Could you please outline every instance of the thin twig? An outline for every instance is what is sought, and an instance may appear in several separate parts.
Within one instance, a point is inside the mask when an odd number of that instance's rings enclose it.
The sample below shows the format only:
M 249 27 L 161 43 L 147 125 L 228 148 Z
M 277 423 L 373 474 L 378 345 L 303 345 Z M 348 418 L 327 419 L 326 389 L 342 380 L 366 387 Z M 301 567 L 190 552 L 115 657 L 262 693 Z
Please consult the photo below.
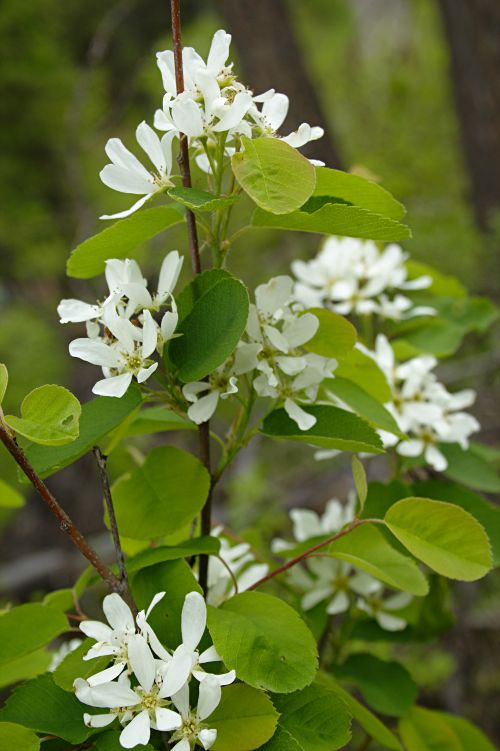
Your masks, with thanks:
M 103 492 L 106 507 L 108 515 L 118 565 L 120 582 L 122 587 L 122 595 L 136 615 L 138 611 L 129 584 L 125 564 L 125 559 L 121 545 L 119 533 L 113 503 L 109 479 L 107 472 L 107 458 L 102 452 L 98 446 L 94 446 L 93 451 L 98 466 Z
M 335 534 L 312 547 L 296 557 L 270 572 L 252 585 L 248 590 L 253 590 L 306 559 L 313 553 L 349 533 L 359 526 L 368 523 L 373 523 L 381 520 L 365 519 L 355 519 L 351 524 Z
M 213 481 L 211 470 L 210 453 L 210 429 L 208 421 L 199 426 L 200 458 L 212 478 L 208 495 L 201 516 L 201 535 L 209 535 L 211 531 L 211 516 Z M 180 8 L 180 0 L 171 0 L 171 21 L 173 41 L 176 84 L 177 94 L 183 93 L 184 89 Z M 202 272 L 195 214 L 188 209 L 186 215 L 192 271 L 196 275 Z M 183 134 L 180 138 L 180 148 L 178 161 L 184 187 L 191 187 L 191 178 L 187 137 Z M 199 562 L 199 582 L 205 595 L 207 591 L 208 569 L 208 555 L 201 555 Z
M 25 454 L 4 422 L 0 418 L 0 439 L 21 469 L 28 478 L 44 502 L 56 518 L 61 530 L 67 533 L 75 545 L 113 591 L 121 593 L 122 587 L 120 581 L 104 563 L 90 545 L 52 494 L 30 463 Z

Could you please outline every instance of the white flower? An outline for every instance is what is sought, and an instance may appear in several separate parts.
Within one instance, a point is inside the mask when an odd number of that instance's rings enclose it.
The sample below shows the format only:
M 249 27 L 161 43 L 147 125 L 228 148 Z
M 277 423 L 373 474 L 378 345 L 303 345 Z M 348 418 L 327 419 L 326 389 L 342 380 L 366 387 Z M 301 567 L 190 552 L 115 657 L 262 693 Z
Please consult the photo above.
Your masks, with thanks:
M 207 381 L 198 381 L 189 383 L 183 386 L 182 391 L 187 401 L 192 403 L 187 412 L 189 418 L 197 424 L 201 424 L 209 420 L 215 412 L 219 399 L 225 399 L 238 392 L 237 381 L 236 377 L 226 371 L 225 366 L 221 366 L 209 376 Z
M 199 742 L 205 750 L 210 749 L 217 739 L 217 730 L 206 727 L 203 722 L 213 712 L 220 702 L 221 696 L 221 688 L 214 676 L 207 676 L 200 685 L 197 708 L 194 712 L 190 710 L 189 697 L 189 689 L 187 684 L 178 692 L 172 696 L 172 700 L 179 712 L 182 723 L 170 738 L 171 742 L 179 741 L 172 747 L 172 751 L 190 751 Z
M 76 696 L 83 704 L 112 710 L 109 714 L 95 715 L 84 715 L 85 723 L 92 727 L 103 727 L 111 723 L 117 717 L 124 726 L 119 739 L 122 747 L 129 748 L 148 743 L 152 729 L 163 731 L 170 731 L 180 727 L 182 722 L 180 715 L 168 708 L 167 694 L 153 655 L 144 637 L 139 634 L 131 634 L 128 639 L 127 648 L 131 669 L 137 680 L 137 685 L 133 688 L 125 672 L 121 675 L 118 682 L 111 681 L 94 685 L 83 679 L 76 679 L 74 685 Z
M 212 530 L 211 534 L 219 539 L 221 544 L 218 556 L 211 559 L 208 576 L 208 586 L 207 601 L 210 605 L 218 606 L 227 599 L 235 594 L 234 580 L 236 580 L 238 592 L 243 592 L 266 575 L 269 569 L 268 565 L 264 563 L 257 563 L 250 552 L 250 545 L 243 542 L 232 545 L 230 541 L 223 533 L 223 527 L 217 527 Z
M 289 514 L 293 524 L 293 535 L 295 542 L 289 542 L 279 539 L 272 540 L 271 550 L 276 553 L 295 547 L 297 543 L 303 542 L 312 538 L 323 536 L 337 532 L 354 519 L 357 501 L 356 493 L 349 492 L 347 501 L 344 505 L 336 499 L 332 499 L 327 502 L 324 513 L 320 515 L 311 509 L 302 508 L 292 509 Z
M 301 600 L 301 606 L 306 612 L 325 600 L 329 600 L 326 609 L 328 614 L 335 615 L 346 612 L 350 607 L 352 599 L 350 592 L 360 595 L 364 595 L 368 592 L 378 591 L 379 582 L 363 572 L 358 572 L 350 565 L 337 560 L 317 557 L 319 558 L 309 558 L 307 562 L 307 569 L 296 567 L 292 570 L 290 579 L 293 584 L 306 591 Z
M 127 210 L 111 215 L 103 215 L 100 219 L 109 219 L 120 218 L 128 216 L 137 210 L 155 193 L 173 185 L 171 178 L 172 162 L 172 141 L 177 132 L 169 131 L 160 139 L 150 126 L 143 121 L 136 129 L 136 138 L 139 144 L 151 161 L 154 167 L 154 171 L 148 171 L 136 157 L 125 147 L 120 139 L 112 138 L 107 143 L 105 149 L 111 163 L 105 166 L 99 174 L 102 182 L 113 189 L 123 193 L 128 193 L 143 196 Z
M 398 245 L 390 244 L 381 252 L 374 242 L 350 238 L 329 237 L 324 242 L 317 256 L 309 262 L 297 260 L 292 263 L 292 269 L 298 280 L 295 286 L 295 296 L 305 307 L 326 306 L 341 314 L 353 313 L 363 315 L 378 313 L 383 317 L 397 320 L 414 315 L 434 315 L 434 309 L 427 307 L 414 307 L 410 299 L 400 294 L 389 296 L 396 290 L 413 290 L 428 287 L 431 283 L 429 276 L 407 281 L 406 256 Z
M 109 625 L 99 621 L 89 620 L 82 621 L 79 628 L 84 634 L 96 641 L 86 654 L 83 659 L 89 660 L 105 656 L 111 656 L 114 664 L 88 679 L 89 685 L 93 686 L 112 681 L 128 668 L 129 661 L 128 648 L 130 637 L 136 633 L 136 626 L 133 615 L 129 607 L 116 592 L 104 597 L 103 610 Z M 145 628 L 145 621 L 152 609 L 163 597 L 166 593 L 162 592 L 153 598 L 142 624 Z
M 214 647 L 210 647 L 200 654 L 197 649 L 205 631 L 207 614 L 205 599 L 198 592 L 191 592 L 186 596 L 181 615 L 182 644 L 177 647 L 172 656 L 171 661 L 167 663 L 163 676 L 163 689 L 169 697 L 179 691 L 187 682 L 192 675 L 202 684 L 208 676 L 202 666 L 207 663 L 221 660 Z M 226 685 L 232 683 L 235 679 L 236 675 L 234 670 L 224 674 L 213 675 L 213 679 L 220 685 Z
M 358 598 L 357 603 L 357 607 L 375 619 L 381 628 L 388 631 L 396 631 L 403 630 L 407 624 L 406 620 L 400 614 L 396 615 L 393 613 L 402 609 L 408 605 L 411 601 L 412 597 L 409 593 L 403 592 L 399 592 L 390 596 L 385 599 L 381 596 L 383 589 L 383 585 L 379 583 L 378 589 L 366 592 L 362 598 Z

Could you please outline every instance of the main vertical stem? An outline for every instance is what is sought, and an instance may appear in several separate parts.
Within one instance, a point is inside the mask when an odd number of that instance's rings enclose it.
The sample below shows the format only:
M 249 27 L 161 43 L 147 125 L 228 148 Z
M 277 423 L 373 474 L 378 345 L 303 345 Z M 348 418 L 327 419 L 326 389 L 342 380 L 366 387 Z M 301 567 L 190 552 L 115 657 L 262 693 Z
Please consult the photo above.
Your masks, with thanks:
M 180 6 L 180 0 L 171 0 L 171 19 L 174 53 L 176 84 L 177 93 L 179 94 L 184 91 Z M 188 209 L 186 216 L 192 269 L 195 275 L 201 273 L 201 265 L 196 222 L 194 213 Z M 210 443 L 210 436 L 209 421 L 199 425 L 199 451 L 201 460 L 211 476 Z M 191 187 L 191 179 L 187 136 L 181 134 L 180 139 L 180 149 L 178 161 L 184 187 Z M 212 482 L 211 482 L 209 493 L 201 515 L 201 533 L 208 536 L 211 530 Z M 199 562 L 199 581 L 205 595 L 207 590 L 208 568 L 208 556 L 202 555 Z

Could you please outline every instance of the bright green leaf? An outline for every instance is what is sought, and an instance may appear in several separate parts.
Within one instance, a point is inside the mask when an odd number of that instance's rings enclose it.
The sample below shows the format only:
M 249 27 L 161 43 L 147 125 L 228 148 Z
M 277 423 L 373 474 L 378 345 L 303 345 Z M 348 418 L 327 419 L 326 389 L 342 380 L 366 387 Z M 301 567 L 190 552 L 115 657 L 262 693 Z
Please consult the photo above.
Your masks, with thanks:
M 400 716 L 406 713 L 416 701 L 417 695 L 417 686 L 406 669 L 399 662 L 382 660 L 370 653 L 357 653 L 350 655 L 344 663 L 335 668 L 335 675 L 342 680 L 351 683 L 360 690 L 368 704 L 376 711 L 389 716 Z
M 346 705 L 339 696 L 323 685 L 313 684 L 300 691 L 285 695 L 273 695 L 273 702 L 280 713 L 279 726 L 287 731 L 298 744 L 303 751 L 331 751 L 344 747 L 351 738 L 351 715 Z
M 210 727 L 217 729 L 217 740 L 213 747 L 214 751 L 234 751 L 237 747 L 239 751 L 251 751 L 260 747 L 273 736 L 277 724 L 278 714 L 271 701 L 266 694 L 245 684 L 236 684 L 223 689 L 221 703 L 210 717 Z
M 126 568 L 129 573 L 166 561 L 189 557 L 201 554 L 217 555 L 220 548 L 220 540 L 212 536 L 205 536 L 191 539 L 174 546 L 160 546 L 142 551 L 127 561 Z
M 269 436 L 288 439 L 327 448 L 356 452 L 383 453 L 382 443 L 376 431 L 366 422 L 357 416 L 351 413 L 333 406 L 323 405 L 306 406 L 305 411 L 317 418 L 316 424 L 308 430 L 302 431 L 283 409 L 275 410 L 265 418 L 262 428 L 262 432 Z
M 335 372 L 335 377 L 339 377 L 354 382 L 367 392 L 375 399 L 383 404 L 392 401 L 392 392 L 384 374 L 372 358 L 356 348 L 355 347 L 348 356 L 341 361 Z
M 441 718 L 442 718 L 453 731 L 459 739 L 461 744 L 461 751 L 495 751 L 494 746 L 482 731 L 467 720 L 462 717 L 442 712 L 433 712 Z
M 73 594 L 73 590 L 70 588 L 62 588 L 64 589 L 54 590 L 46 595 L 43 600 L 43 604 L 49 606 L 62 612 L 67 612 L 67 611 L 75 608 L 75 600 Z
M 149 539 L 172 533 L 181 528 L 193 518 L 202 508 L 207 498 L 210 484 L 210 477 L 204 466 L 191 454 L 172 446 L 161 446 L 152 450 L 146 458 L 144 464 L 118 480 L 113 487 L 114 504 L 118 527 L 123 535 L 136 539 Z
M 148 434 L 174 430 L 196 429 L 196 425 L 164 406 L 157 406 L 155 407 L 149 407 L 140 411 L 133 420 L 127 431 L 128 436 Z
M 0 508 L 4 508 L 13 509 L 22 507 L 25 503 L 24 497 L 14 488 L 13 488 L 1 479 L 0 480 Z
M 8 722 L 0 722 L 0 748 L 6 751 L 38 751 L 40 747 L 40 740 L 33 731 L 23 726 Z
M 0 406 L 2 402 L 5 395 L 8 383 L 8 371 L 6 365 L 0 362 Z
M 359 458 L 355 455 L 353 455 L 351 461 L 351 468 L 361 510 L 363 509 L 366 499 L 368 490 L 367 483 L 366 473 L 363 465 Z
M 469 487 L 486 492 L 496 493 L 500 492 L 500 478 L 497 469 L 488 461 L 479 455 L 470 447 L 464 451 L 458 444 L 441 444 L 440 449 L 447 459 L 448 465 L 444 472 L 446 476 Z
M 126 218 L 119 220 L 83 242 L 74 249 L 67 263 L 67 275 L 78 278 L 91 278 L 104 272 L 105 266 L 105 261 L 111 258 L 126 258 L 131 256 L 136 249 L 146 241 L 167 229 L 183 221 L 184 217 L 180 211 L 175 208 L 164 206 L 160 206 L 137 212 Z
M 253 687 L 283 693 L 291 692 L 306 686 L 313 680 L 317 667 L 317 650 L 314 638 L 296 611 L 280 599 L 260 592 L 245 592 L 229 599 L 219 608 L 209 607 L 208 626 L 214 644 L 228 669 L 235 669 L 239 678 Z
M 134 385 L 130 387 L 125 395 L 121 398 L 107 397 L 98 397 L 84 404 L 80 420 L 80 435 L 74 442 L 63 447 L 48 447 L 33 445 L 28 446 L 25 453 L 39 475 L 46 477 L 67 466 L 92 449 L 93 445 L 99 445 L 103 438 L 132 413 L 143 402 L 139 388 Z
M 278 215 L 264 211 L 262 207 L 255 210 L 252 217 L 252 226 L 318 233 L 322 234 L 354 237 L 382 241 L 397 241 L 408 239 L 412 234 L 407 226 L 387 217 L 366 210 L 362 208 L 341 203 L 327 203 L 311 213 L 302 210 Z
M 399 732 L 407 751 L 464 751 L 460 739 L 440 714 L 421 707 L 413 707 L 409 714 L 399 721 Z
M 243 136 L 242 141 L 244 150 L 234 154 L 231 161 L 233 171 L 239 184 L 258 206 L 274 214 L 288 214 L 303 205 L 313 192 L 316 181 L 314 166 L 303 155 L 283 141 L 275 138 L 259 138 L 251 140 Z
M 451 504 L 424 498 L 409 498 L 399 501 L 389 509 L 385 517 L 386 525 L 396 537 L 412 554 L 438 573 L 453 579 L 472 581 L 483 577 L 491 568 L 491 550 L 488 538 L 483 528 L 475 518 L 461 508 Z
M 225 208 L 234 204 L 240 198 L 236 195 L 218 197 L 212 193 L 194 188 L 180 187 L 175 187 L 168 190 L 168 195 L 176 201 L 192 211 L 209 212 Z
M 177 332 L 182 335 L 171 340 L 168 349 L 168 357 L 177 370 L 178 377 L 184 382 L 197 381 L 220 366 L 234 350 L 246 326 L 249 307 L 248 293 L 244 285 L 234 277 L 227 275 L 212 286 L 194 302 L 192 309 L 178 325 Z
M 279 725 L 278 726 L 275 733 L 269 742 L 261 747 L 261 751 L 303 751 L 303 747 L 299 745 L 289 732 Z
M 25 683 L 18 687 L 8 699 L 0 714 L 0 720 L 19 724 L 41 733 L 53 735 L 62 738 L 70 743 L 79 744 L 86 740 L 94 731 L 84 725 L 83 716 L 85 709 L 73 694 L 63 690 L 55 684 L 51 675 L 46 674 Z
M 341 358 L 346 356 L 352 351 L 357 339 L 357 333 L 355 327 L 344 317 L 324 308 L 312 308 L 308 312 L 312 313 L 319 319 L 319 327 L 314 337 L 304 344 L 304 348 L 310 352 L 329 358 Z
M 372 525 L 367 524 L 358 527 L 348 534 L 331 543 L 328 549 L 329 554 L 338 559 L 354 565 L 392 587 L 405 591 L 417 596 L 427 595 L 428 589 L 428 584 L 424 576 L 413 559 L 402 554 L 392 547 L 381 532 Z
M 374 425 L 394 434 L 403 436 L 392 414 L 376 399 L 371 394 L 356 383 L 348 379 L 336 376 L 323 382 L 323 386 L 328 390 L 326 391 L 350 407 L 360 416 L 364 418 Z
M 81 413 L 81 405 L 74 395 L 63 387 L 55 385 L 45 385 L 31 391 L 24 399 L 21 405 L 21 417 L 7 415 L 4 419 L 15 432 L 38 444 L 49 446 L 60 446 L 74 441 L 79 436 L 79 420 Z
M 68 629 L 68 622 L 65 616 L 58 610 L 38 603 L 29 603 L 13 608 L 0 616 L 0 666 L 36 650 L 47 644 Z
M 404 206 L 399 202 L 385 189 L 376 183 L 356 175 L 324 167 L 317 167 L 316 172 L 316 185 L 313 196 L 321 196 L 334 197 L 381 215 L 397 220 L 401 219 L 406 212 Z
M 0 688 L 12 685 L 21 681 L 33 678 L 41 674 L 46 672 L 52 660 L 52 656 L 45 648 L 41 648 L 9 662 L 1 666 L 0 675 Z
M 414 279 L 421 276 L 430 276 L 432 280 L 432 285 L 429 289 L 432 294 L 437 296 L 464 297 L 467 293 L 466 289 L 456 277 L 448 275 L 444 275 L 433 267 L 415 260 L 411 259 L 406 262 L 409 279 Z

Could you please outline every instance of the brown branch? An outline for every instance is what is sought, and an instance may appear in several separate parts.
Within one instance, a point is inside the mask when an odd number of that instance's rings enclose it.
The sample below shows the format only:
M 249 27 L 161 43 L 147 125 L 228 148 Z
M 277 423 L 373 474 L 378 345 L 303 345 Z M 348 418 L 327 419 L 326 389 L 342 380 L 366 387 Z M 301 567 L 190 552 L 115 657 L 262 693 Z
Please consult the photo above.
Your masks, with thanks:
M 122 589 L 122 596 L 131 608 L 135 616 L 138 612 L 130 587 L 125 566 L 125 560 L 121 544 L 113 503 L 109 479 L 107 472 L 107 457 L 103 454 L 98 446 L 94 446 L 93 451 L 98 466 L 103 492 L 106 507 L 118 565 L 120 582 Z
M 200 456 L 201 460 L 211 476 L 211 482 L 209 492 L 201 514 L 201 535 L 209 535 L 211 531 L 211 518 L 213 479 L 211 471 L 210 452 L 210 434 L 209 421 L 199 425 L 199 434 Z M 171 0 L 171 21 L 173 41 L 176 83 L 177 94 L 183 93 L 184 89 L 180 7 L 180 0 Z M 192 269 L 195 275 L 201 273 L 201 264 L 196 222 L 194 213 L 188 209 L 186 216 Z M 178 161 L 184 187 L 191 187 L 191 178 L 187 138 L 183 133 L 180 137 L 180 150 Z M 201 555 L 199 561 L 199 581 L 203 591 L 206 595 L 208 578 L 208 555 Z
M 113 591 L 122 593 L 122 585 L 118 579 L 99 557 L 67 514 L 57 501 L 30 463 L 25 454 L 4 422 L 0 418 L 0 439 L 21 469 L 28 478 L 44 502 L 56 518 L 61 530 L 67 533 L 75 545 Z
M 291 560 L 270 572 L 247 589 L 252 590 L 256 588 L 303 561 L 316 551 L 330 544 L 336 540 L 346 535 L 362 524 L 379 522 L 381 520 L 365 519 L 355 519 L 351 524 L 327 539 L 317 544 Z

